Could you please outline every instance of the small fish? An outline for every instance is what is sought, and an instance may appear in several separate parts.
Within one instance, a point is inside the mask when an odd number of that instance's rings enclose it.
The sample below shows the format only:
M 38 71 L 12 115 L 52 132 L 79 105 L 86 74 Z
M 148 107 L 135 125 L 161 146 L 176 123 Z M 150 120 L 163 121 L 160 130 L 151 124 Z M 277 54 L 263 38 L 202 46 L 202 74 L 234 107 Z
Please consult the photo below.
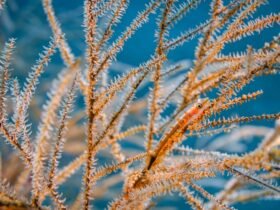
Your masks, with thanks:
M 146 168 L 149 170 L 152 166 L 156 165 L 161 162 L 162 158 L 173 148 L 174 144 L 180 142 L 189 124 L 193 122 L 193 121 L 202 117 L 205 112 L 205 111 L 210 105 L 211 104 L 208 98 L 204 98 L 206 99 L 201 99 L 196 103 L 182 115 L 175 125 L 171 127 L 170 131 L 165 135 L 163 136 L 158 145 L 155 152 L 152 154 L 148 164 Z

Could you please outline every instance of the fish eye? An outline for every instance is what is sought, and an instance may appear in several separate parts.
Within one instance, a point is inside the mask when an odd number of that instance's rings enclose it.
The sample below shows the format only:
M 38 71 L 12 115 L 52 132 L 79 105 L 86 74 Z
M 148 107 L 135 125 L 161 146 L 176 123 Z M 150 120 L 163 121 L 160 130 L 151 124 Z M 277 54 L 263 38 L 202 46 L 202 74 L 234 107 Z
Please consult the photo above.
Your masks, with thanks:
M 200 104 L 202 103 L 198 104 L 198 108 L 202 108 L 202 104 Z

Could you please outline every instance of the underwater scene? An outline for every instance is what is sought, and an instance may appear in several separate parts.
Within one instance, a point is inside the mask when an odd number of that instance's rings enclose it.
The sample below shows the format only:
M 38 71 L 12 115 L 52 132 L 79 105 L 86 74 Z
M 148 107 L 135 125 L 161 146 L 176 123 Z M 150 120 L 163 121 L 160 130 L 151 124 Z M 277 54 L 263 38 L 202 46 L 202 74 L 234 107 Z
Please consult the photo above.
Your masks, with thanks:
M 280 209 L 280 7 L 280 0 L 0 0 L 0 210 L 51 209 L 87 210 L 91 209 L 164 210 L 183 209 L 218 210 L 223 209 L 256 210 Z

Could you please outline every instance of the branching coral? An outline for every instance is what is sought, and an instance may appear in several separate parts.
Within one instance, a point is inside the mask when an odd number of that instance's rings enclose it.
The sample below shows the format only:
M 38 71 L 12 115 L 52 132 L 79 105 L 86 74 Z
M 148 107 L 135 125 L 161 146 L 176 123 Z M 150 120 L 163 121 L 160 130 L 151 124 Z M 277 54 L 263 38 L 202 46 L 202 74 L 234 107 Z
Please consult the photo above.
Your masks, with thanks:
M 0 200 L 0 207 L 16 209 L 44 209 L 48 207 L 59 209 L 90 209 L 95 199 L 105 194 L 112 184 L 123 182 L 122 193 L 114 193 L 114 200 L 109 204 L 108 209 L 148 209 L 156 205 L 154 198 L 172 192 L 178 192 L 193 209 L 231 209 L 233 204 L 261 198 L 279 198 L 280 190 L 273 182 L 279 178 L 279 150 L 280 128 L 278 123 L 272 132 L 265 137 L 257 149 L 245 154 L 233 154 L 186 147 L 180 144 L 193 136 L 208 135 L 231 131 L 236 124 L 262 120 L 275 120 L 280 118 L 280 113 L 259 114 L 248 116 L 229 117 L 224 115 L 224 111 L 256 99 L 264 93 L 259 86 L 256 91 L 246 93 L 242 90 L 256 78 L 279 73 L 279 35 L 267 42 L 262 48 L 256 49 L 249 46 L 244 52 L 236 55 L 224 54 L 223 50 L 228 44 L 278 24 L 280 20 L 279 13 L 257 18 L 252 15 L 266 2 L 261 0 L 235 0 L 226 4 L 221 0 L 212 0 L 209 20 L 183 32 L 178 37 L 170 36 L 171 32 L 190 10 L 194 10 L 201 4 L 201 0 L 192 0 L 184 2 L 173 0 L 151 0 L 119 36 L 115 38 L 115 29 L 129 6 L 129 0 L 110 0 L 106 1 L 84 0 L 84 25 L 86 49 L 82 59 L 75 56 L 61 28 L 50 0 L 41 0 L 53 37 L 30 72 L 23 87 L 10 75 L 13 54 L 16 44 L 15 39 L 10 38 L 1 51 L 0 64 L 0 131 L 4 140 L 15 149 L 8 154 L 14 158 L 21 157 L 23 164 L 16 164 L 22 170 L 17 176 L 12 164 L 5 164 L 5 169 L 10 166 L 1 177 Z M 156 44 L 153 55 L 145 62 L 109 82 L 110 67 L 127 42 L 149 19 L 153 15 L 157 16 Z M 36 99 L 36 92 L 41 76 L 58 48 L 65 67 L 58 75 L 49 89 L 48 100 L 40 111 L 40 122 L 34 122 L 36 135 L 32 135 L 29 123 L 32 101 Z M 186 73 L 182 73 L 170 89 L 167 84 L 174 74 L 186 68 L 182 65 L 170 65 L 170 53 L 195 37 L 200 37 L 196 49 L 193 65 Z M 69 180 L 81 167 L 85 168 L 81 179 L 80 194 L 75 198 L 66 198 L 58 187 Z M 198 181 L 217 178 L 226 172 L 233 177 L 216 195 L 209 193 Z M 70 145 L 74 145 L 77 155 L 61 169 L 61 156 L 72 151 Z M 150 81 L 150 93 L 139 100 L 135 100 L 135 96 L 146 82 Z M 136 153 L 120 143 L 129 139 L 142 149 Z M 145 117 L 144 112 L 148 113 L 147 119 L 141 124 L 130 123 L 131 118 Z M 108 154 L 115 162 L 106 166 L 99 156 Z M 75 103 L 75 96 L 84 98 L 84 105 Z M 105 15 L 108 20 L 105 26 L 101 27 L 101 20 Z M 166 111 L 170 103 L 176 107 L 172 112 Z M 7 105 L 10 101 L 13 105 L 12 112 Z M 51 197 L 52 203 L 46 204 L 47 197 Z M 0 11 L 5 3 L 0 0 Z M 260 186 L 251 190 L 250 185 Z M 124 123 L 129 124 L 123 132 Z M 11 182 L 9 186 L 4 178 Z

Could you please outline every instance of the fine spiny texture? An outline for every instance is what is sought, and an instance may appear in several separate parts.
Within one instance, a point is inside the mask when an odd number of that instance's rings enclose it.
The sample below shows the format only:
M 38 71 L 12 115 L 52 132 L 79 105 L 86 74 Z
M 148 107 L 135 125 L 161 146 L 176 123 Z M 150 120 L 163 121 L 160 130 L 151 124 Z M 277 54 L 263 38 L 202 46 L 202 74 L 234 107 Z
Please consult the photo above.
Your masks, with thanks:
M 275 14 L 259 17 L 254 15 L 258 8 L 270 2 L 259 0 L 233 0 L 226 2 L 219 0 L 211 0 L 208 20 L 182 32 L 178 37 L 169 35 L 188 13 L 206 2 L 198 0 L 181 1 L 175 0 L 150 0 L 143 11 L 138 11 L 134 19 L 118 37 L 114 36 L 117 25 L 121 22 L 130 4 L 129 0 L 110 0 L 104 1 L 84 0 L 84 27 L 86 50 L 80 57 L 74 55 L 57 18 L 51 0 L 42 0 L 42 6 L 53 35 L 29 73 L 22 88 L 17 78 L 12 76 L 13 53 L 16 49 L 16 39 L 9 37 L 1 47 L 0 68 L 0 127 L 1 139 L 13 147 L 8 153 L 9 158 L 4 158 L 4 172 L 1 176 L 0 207 L 6 209 L 94 209 L 94 201 L 101 197 L 110 198 L 109 209 L 151 209 L 158 204 L 155 198 L 175 191 L 194 209 L 232 209 L 234 204 L 259 199 L 279 199 L 280 191 L 276 184 L 280 176 L 279 169 L 280 125 L 278 120 L 274 129 L 263 130 L 250 127 L 243 134 L 237 126 L 244 123 L 267 120 L 276 120 L 280 118 L 280 113 L 265 113 L 247 116 L 224 116 L 225 111 L 253 100 L 257 103 L 258 97 L 266 93 L 259 88 L 250 92 L 243 92 L 244 88 L 256 78 L 279 74 L 280 36 L 276 36 L 262 47 L 257 49 L 249 46 L 238 54 L 224 54 L 223 49 L 229 44 L 250 36 L 269 27 L 279 27 L 280 15 Z M 156 46 L 150 59 L 110 80 L 110 68 L 129 39 L 152 17 L 157 16 L 157 28 L 154 34 Z M 48 89 L 47 101 L 40 110 L 40 121 L 34 122 L 29 118 L 32 111 L 32 101 L 37 100 L 37 88 L 41 83 L 41 77 L 57 50 L 65 66 L 58 74 Z M 264 138 L 255 150 L 246 153 L 238 154 L 218 152 L 219 145 L 229 144 L 245 136 L 258 135 L 257 131 Z M 170 64 L 169 54 L 189 41 L 199 37 L 192 66 L 181 63 Z M 64 184 L 71 185 L 72 181 L 68 182 L 80 168 L 84 168 L 80 179 L 79 194 L 75 197 L 67 197 L 59 188 Z M 210 193 L 197 181 L 217 178 L 225 174 L 230 177 L 215 195 Z M 196 137 L 196 141 L 203 141 L 203 136 L 223 134 L 207 149 L 198 149 L 184 146 L 184 142 Z M 150 88 L 148 93 L 138 99 L 134 97 L 148 83 Z M 121 142 L 128 141 L 141 149 L 131 151 Z M 66 153 L 75 156 L 61 167 L 61 161 Z M 7 8 L 7 2 L 0 0 L 0 13 Z M 102 155 L 114 159 L 113 163 L 103 163 Z M 108 188 L 121 183 L 123 188 L 114 191 Z M 134 124 L 132 119 L 145 118 L 142 124 Z M 226 137 L 228 132 L 239 133 L 235 138 Z M 78 97 L 84 99 L 83 106 L 74 100 Z M 169 105 L 176 107 L 170 112 Z M 104 16 L 106 25 L 100 21 Z M 169 81 L 176 81 L 169 87 Z M 35 125 L 35 129 L 31 129 L 31 123 Z

